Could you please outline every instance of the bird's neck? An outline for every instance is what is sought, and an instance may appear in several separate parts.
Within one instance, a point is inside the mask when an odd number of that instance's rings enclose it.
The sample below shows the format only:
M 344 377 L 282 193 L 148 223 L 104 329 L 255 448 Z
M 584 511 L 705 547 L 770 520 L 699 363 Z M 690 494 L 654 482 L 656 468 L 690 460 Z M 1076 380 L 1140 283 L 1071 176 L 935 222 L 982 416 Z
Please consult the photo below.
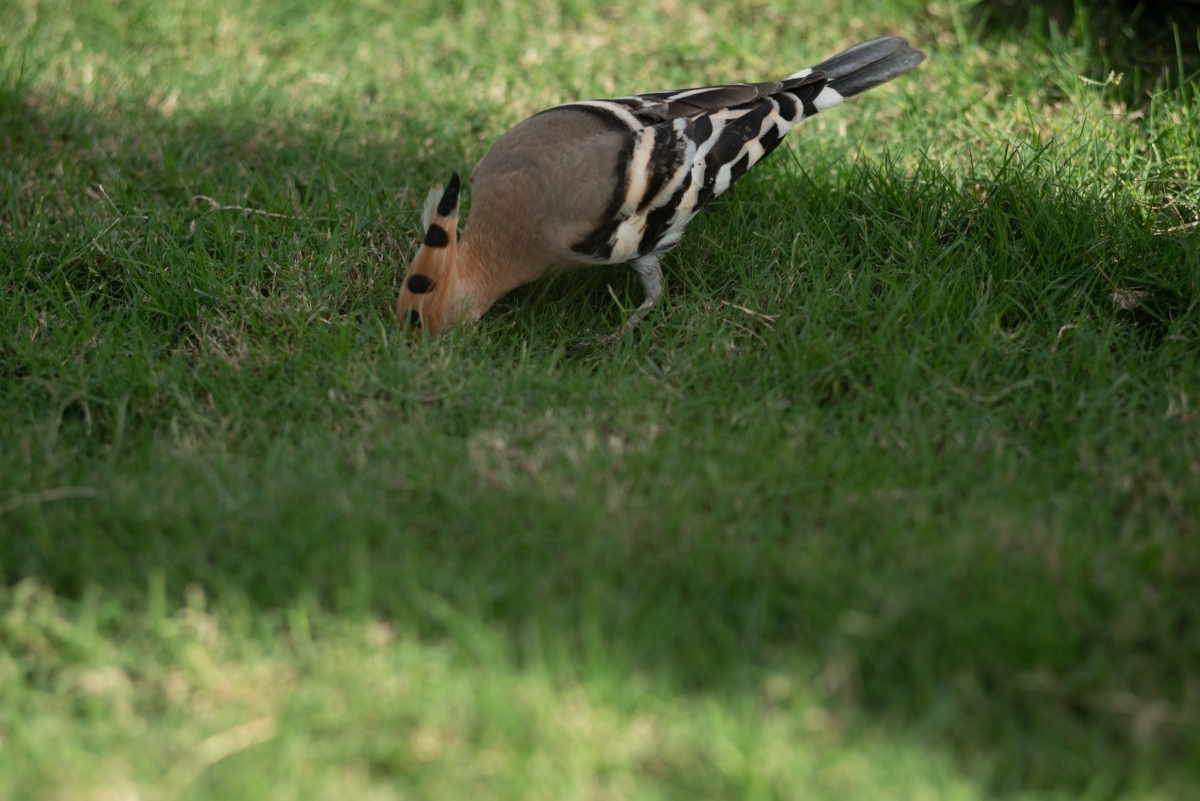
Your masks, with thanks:
M 523 248 L 503 232 L 475 232 L 468 226 L 458 244 L 458 281 L 470 298 L 472 311 L 475 317 L 481 316 L 500 298 L 512 290 L 541 276 L 549 265 L 540 263 L 541 259 L 531 258 L 529 248 Z

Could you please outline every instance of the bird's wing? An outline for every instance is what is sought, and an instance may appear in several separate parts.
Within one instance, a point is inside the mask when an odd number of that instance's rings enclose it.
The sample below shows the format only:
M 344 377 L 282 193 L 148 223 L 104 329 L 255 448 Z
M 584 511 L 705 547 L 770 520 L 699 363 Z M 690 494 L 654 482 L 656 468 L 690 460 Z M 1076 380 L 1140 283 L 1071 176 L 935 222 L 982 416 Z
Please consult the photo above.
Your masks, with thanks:
M 664 252 L 680 241 L 684 228 L 701 207 L 720 194 L 777 147 L 787 133 L 806 118 L 913 69 L 926 57 L 900 37 L 887 36 L 860 43 L 812 68 L 799 71 L 781 81 L 711 86 L 568 104 L 558 107 L 585 110 L 605 118 L 607 126 L 626 126 L 630 138 L 616 165 L 616 188 L 607 212 L 593 230 L 571 246 L 576 253 L 602 263 L 617 263 Z
M 828 80 L 823 72 L 806 71 L 779 82 L 703 87 L 604 100 L 573 102 L 544 113 L 561 109 L 584 110 L 602 117 L 608 125 L 624 125 L 629 133 L 628 144 L 615 166 L 619 174 L 610 207 L 595 229 L 571 247 L 579 254 L 602 263 L 618 263 L 666 250 L 678 242 L 688 221 L 704 204 L 724 191 L 777 146 L 794 125 L 820 110 L 819 100 Z

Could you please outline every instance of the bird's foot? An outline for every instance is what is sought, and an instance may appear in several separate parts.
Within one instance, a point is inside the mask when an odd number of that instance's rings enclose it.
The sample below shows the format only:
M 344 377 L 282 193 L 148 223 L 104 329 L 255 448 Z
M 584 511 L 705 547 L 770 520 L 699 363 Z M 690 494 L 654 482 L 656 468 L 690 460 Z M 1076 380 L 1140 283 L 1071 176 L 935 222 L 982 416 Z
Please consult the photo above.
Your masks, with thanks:
M 619 342 L 627 338 L 642 321 L 654 305 L 644 303 L 628 317 L 624 324 L 599 340 L 607 350 L 612 351 Z

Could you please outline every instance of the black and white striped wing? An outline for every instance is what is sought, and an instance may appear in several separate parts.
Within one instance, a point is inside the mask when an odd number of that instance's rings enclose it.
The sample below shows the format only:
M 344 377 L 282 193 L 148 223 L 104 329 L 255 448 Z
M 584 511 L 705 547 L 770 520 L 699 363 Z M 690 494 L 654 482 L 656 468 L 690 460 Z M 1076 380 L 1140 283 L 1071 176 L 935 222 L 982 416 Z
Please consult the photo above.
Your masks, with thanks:
M 556 108 L 582 110 L 604 117 L 608 125 L 625 127 L 631 136 L 618 161 L 619 180 L 611 202 L 598 227 L 572 247 L 577 253 L 597 262 L 613 264 L 664 252 L 678 243 L 688 222 L 706 203 L 723 192 L 779 145 L 785 135 L 805 118 L 841 101 L 843 96 L 826 86 L 826 74 L 806 69 L 780 82 L 704 87 L 605 100 L 570 103 Z

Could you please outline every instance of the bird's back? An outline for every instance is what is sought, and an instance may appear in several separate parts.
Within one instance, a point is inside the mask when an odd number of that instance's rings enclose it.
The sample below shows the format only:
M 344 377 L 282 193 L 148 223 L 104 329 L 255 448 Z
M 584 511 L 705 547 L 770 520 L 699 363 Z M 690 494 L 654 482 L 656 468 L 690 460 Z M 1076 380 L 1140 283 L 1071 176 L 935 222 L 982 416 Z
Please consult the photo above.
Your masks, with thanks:
M 504 134 L 471 172 L 472 210 L 462 238 L 468 242 L 476 232 L 486 231 L 488 238 L 504 240 L 506 250 L 522 253 L 527 261 L 541 263 L 546 267 L 594 264 L 570 247 L 583 239 L 611 214 L 610 203 L 619 177 L 617 169 L 596 169 L 596 165 L 619 164 L 630 139 L 629 130 L 586 111 L 565 106 L 551 109 L 523 121 Z

